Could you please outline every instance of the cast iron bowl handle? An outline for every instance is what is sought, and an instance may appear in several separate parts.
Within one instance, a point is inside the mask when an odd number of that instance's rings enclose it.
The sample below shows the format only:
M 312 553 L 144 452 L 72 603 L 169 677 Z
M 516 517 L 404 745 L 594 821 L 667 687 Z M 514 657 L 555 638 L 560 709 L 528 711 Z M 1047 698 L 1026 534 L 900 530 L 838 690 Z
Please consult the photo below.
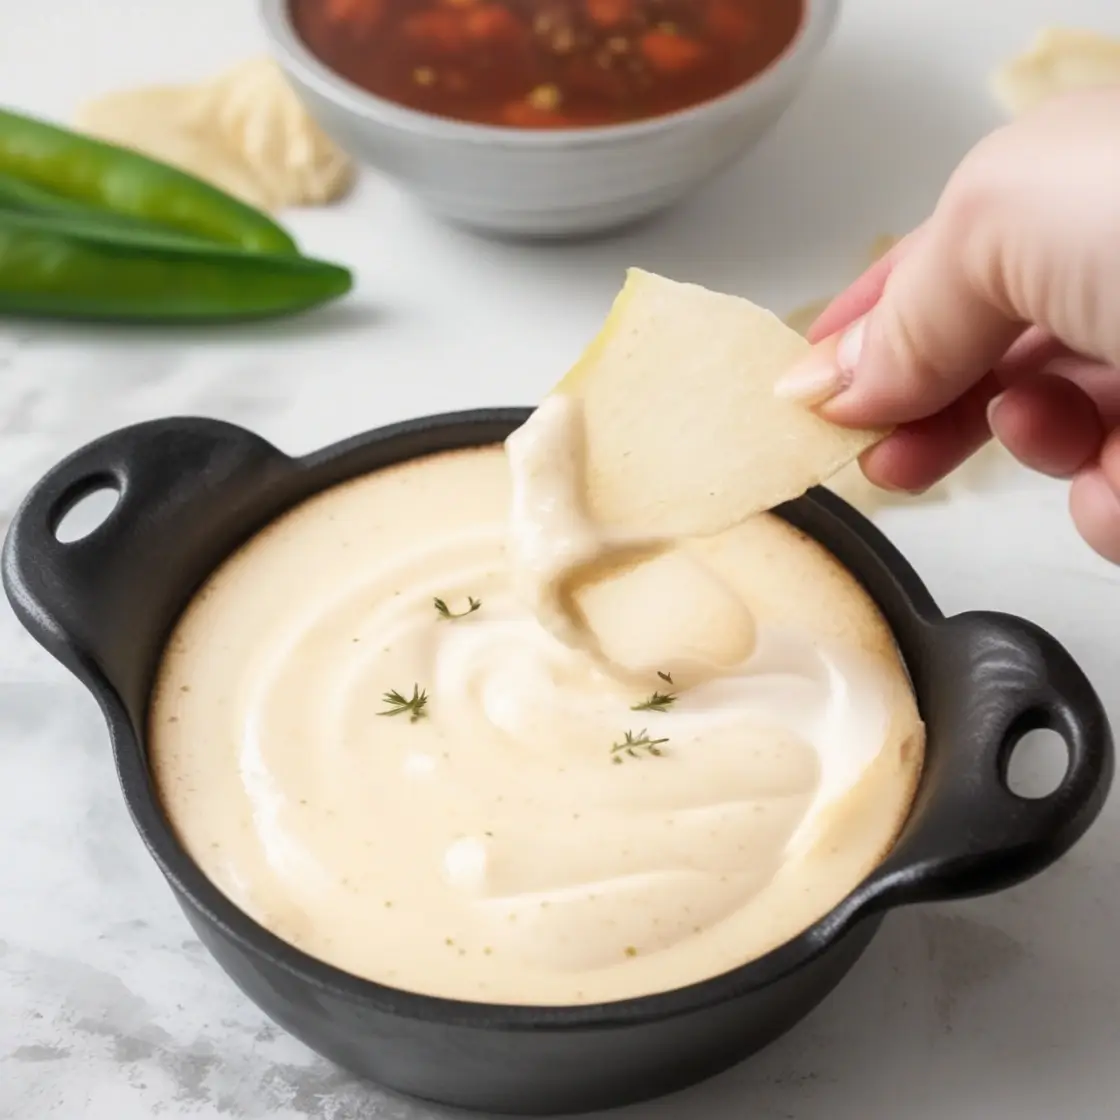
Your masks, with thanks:
M 939 748 L 929 753 L 926 774 L 908 824 L 890 856 L 865 885 L 864 903 L 887 905 L 976 895 L 1003 889 L 1036 874 L 1059 858 L 1081 837 L 1099 813 L 1110 788 L 1114 765 L 1111 732 L 1101 701 L 1075 661 L 1055 639 L 1032 623 L 1001 613 L 973 612 L 930 623 L 924 652 L 911 667 L 923 704 L 929 740 Z M 1016 744 L 1027 732 L 1041 728 L 1057 731 L 1068 747 L 1068 767 L 1058 789 L 1039 799 L 1013 794 L 1007 782 L 1008 761 Z
M 168 580 L 168 570 L 195 574 L 195 585 L 273 512 L 261 496 L 279 494 L 278 476 L 295 472 L 295 462 L 255 434 L 230 424 L 201 418 L 174 418 L 133 425 L 92 442 L 53 468 L 29 493 L 12 520 L 3 550 L 3 585 L 17 615 L 36 640 L 99 695 L 111 686 L 134 717 L 143 710 L 150 681 L 141 679 L 139 668 L 154 665 L 166 634 L 183 605 L 182 581 Z M 84 537 L 63 544 L 55 534 L 61 520 L 83 497 L 105 488 L 118 491 L 118 502 L 106 519 Z

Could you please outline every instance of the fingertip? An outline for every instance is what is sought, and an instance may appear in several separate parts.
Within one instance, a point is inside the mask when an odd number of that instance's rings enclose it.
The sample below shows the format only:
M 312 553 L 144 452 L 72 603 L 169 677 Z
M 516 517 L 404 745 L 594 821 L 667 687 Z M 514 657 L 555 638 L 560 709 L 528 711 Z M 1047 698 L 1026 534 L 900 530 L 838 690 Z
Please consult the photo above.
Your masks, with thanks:
M 1099 463 L 1103 476 L 1116 494 L 1120 496 L 1120 429 L 1115 429 L 1108 434 L 1101 446 L 1099 454 Z
M 1091 399 L 1077 386 L 1065 379 L 1047 374 L 1033 374 L 1015 382 L 991 401 L 988 407 L 988 420 L 995 438 L 1020 462 L 1031 469 L 1055 478 L 1070 478 L 1099 453 L 1104 435 L 1103 423 Z
M 864 345 L 850 385 L 820 408 L 822 416 L 845 426 L 876 426 L 907 423 L 931 416 L 946 408 L 989 373 L 1023 332 L 1023 324 L 990 298 L 965 263 L 960 250 L 960 232 L 940 210 L 886 275 L 880 297 L 866 317 Z
M 1070 514 L 1079 533 L 1094 551 L 1112 563 L 1120 563 L 1120 499 L 1099 466 L 1095 464 L 1080 471 L 1075 477 L 1070 488 L 1069 501 Z
M 829 303 L 810 327 L 806 334 L 808 341 L 817 344 L 842 331 L 855 321 L 868 313 L 880 299 L 892 266 L 885 260 L 879 262 Z
M 970 390 L 945 410 L 930 417 L 901 426 L 861 457 L 861 466 L 869 481 L 883 489 L 919 493 L 928 489 L 962 464 L 991 438 L 986 417 L 987 404 L 1000 389 L 993 378 L 987 378 Z
M 792 401 L 809 408 L 818 408 L 831 397 L 845 388 L 850 375 L 837 360 L 837 338 L 831 337 L 818 344 L 800 361 L 780 377 L 773 387 L 774 396 Z
M 818 343 L 844 329 L 857 319 L 868 313 L 881 297 L 890 274 L 897 263 L 913 245 L 923 226 L 919 226 L 899 240 L 829 303 L 810 327 L 806 336 L 811 343 Z
M 1006 383 L 1021 374 L 1041 371 L 1047 364 L 1069 354 L 1069 348 L 1053 336 L 1037 327 L 1029 327 L 1014 341 L 994 368 L 996 373 Z

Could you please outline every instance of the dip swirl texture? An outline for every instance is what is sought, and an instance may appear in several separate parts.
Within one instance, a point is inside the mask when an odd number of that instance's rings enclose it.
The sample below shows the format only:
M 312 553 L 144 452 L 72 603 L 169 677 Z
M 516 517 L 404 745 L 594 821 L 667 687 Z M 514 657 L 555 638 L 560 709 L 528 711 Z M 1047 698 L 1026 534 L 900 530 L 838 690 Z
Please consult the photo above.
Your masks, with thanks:
M 580 517 L 575 476 L 578 417 L 568 405 L 549 406 L 510 443 L 510 466 L 499 447 L 448 453 L 397 466 L 328 491 L 283 517 L 222 566 L 188 609 L 168 646 L 152 707 L 152 759 L 164 806 L 188 851 L 222 890 L 265 926 L 308 952 L 360 976 L 439 996 L 540 1005 L 607 1001 L 676 987 L 723 972 L 786 941 L 841 900 L 887 851 L 909 808 L 921 764 L 922 727 L 887 626 L 861 588 L 825 551 L 770 514 L 703 541 L 608 541 Z M 426 693 L 423 712 L 388 714 L 385 693 Z M 673 700 L 637 711 L 657 693 Z

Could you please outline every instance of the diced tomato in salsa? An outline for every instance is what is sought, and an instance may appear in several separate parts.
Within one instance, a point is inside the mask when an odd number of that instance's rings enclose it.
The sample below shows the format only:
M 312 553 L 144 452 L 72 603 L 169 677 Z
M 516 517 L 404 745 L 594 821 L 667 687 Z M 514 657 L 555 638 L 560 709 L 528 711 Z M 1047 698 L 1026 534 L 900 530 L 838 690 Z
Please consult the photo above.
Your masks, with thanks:
M 465 20 L 460 14 L 452 10 L 436 9 L 414 13 L 401 22 L 402 40 L 424 51 L 451 54 L 456 53 L 466 46 L 468 37 Z
M 633 16 L 635 7 L 634 0 L 585 0 L 587 16 L 594 25 L 604 28 L 614 28 L 624 23 Z
M 530 35 L 530 30 L 510 9 L 499 3 L 485 3 L 471 6 L 467 9 L 465 23 L 468 34 L 472 39 L 485 41 L 515 43 Z
M 378 24 L 384 12 L 385 0 L 324 0 L 328 17 L 335 23 L 350 24 L 362 31 L 368 31 Z
M 633 121 L 670 113 L 713 99 L 745 83 L 783 54 L 797 35 L 804 16 L 804 0 L 289 0 L 297 32 L 316 56 L 341 75 L 378 96 L 437 116 L 508 127 L 532 129 L 580 127 Z
M 758 13 L 749 6 L 733 0 L 708 0 L 705 15 L 705 26 L 713 37 L 737 44 L 747 43 L 759 30 Z
M 705 56 L 705 48 L 701 43 L 673 31 L 654 29 L 644 33 L 640 42 L 642 53 L 656 72 L 663 74 L 677 74 L 697 66 Z

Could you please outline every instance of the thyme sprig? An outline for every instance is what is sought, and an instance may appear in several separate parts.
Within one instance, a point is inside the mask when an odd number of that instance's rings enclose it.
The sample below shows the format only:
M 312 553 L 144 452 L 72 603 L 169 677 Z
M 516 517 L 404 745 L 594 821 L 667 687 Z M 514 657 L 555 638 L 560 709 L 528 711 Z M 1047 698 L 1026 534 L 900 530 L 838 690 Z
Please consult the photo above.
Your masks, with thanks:
M 449 608 L 445 600 L 437 597 L 433 599 L 433 605 L 440 616 L 445 619 L 452 620 L 464 617 L 477 611 L 482 605 L 481 600 L 468 595 L 468 606 L 466 610 L 455 612 Z
M 647 756 L 661 757 L 664 753 L 660 747 L 669 741 L 668 738 L 650 738 L 647 732 L 645 728 L 636 734 L 631 731 L 626 731 L 623 741 L 614 743 L 611 748 L 611 756 L 613 764 L 621 764 L 626 756 L 637 759 Z
M 414 684 L 412 696 L 408 697 L 396 690 L 387 691 L 382 698 L 383 703 L 387 705 L 387 709 L 378 713 L 379 716 L 395 716 L 405 713 L 409 713 L 409 722 L 414 723 L 427 716 L 428 696 L 426 690 L 421 690 L 418 684 Z
M 642 702 L 631 707 L 631 711 L 652 711 L 665 712 L 677 699 L 676 694 L 655 692 Z
M 665 712 L 677 700 L 677 694 L 673 692 L 663 692 L 655 690 L 650 696 L 640 703 L 631 706 L 631 711 L 652 711 Z M 672 686 L 673 682 L 671 673 L 658 670 L 657 677 Z

